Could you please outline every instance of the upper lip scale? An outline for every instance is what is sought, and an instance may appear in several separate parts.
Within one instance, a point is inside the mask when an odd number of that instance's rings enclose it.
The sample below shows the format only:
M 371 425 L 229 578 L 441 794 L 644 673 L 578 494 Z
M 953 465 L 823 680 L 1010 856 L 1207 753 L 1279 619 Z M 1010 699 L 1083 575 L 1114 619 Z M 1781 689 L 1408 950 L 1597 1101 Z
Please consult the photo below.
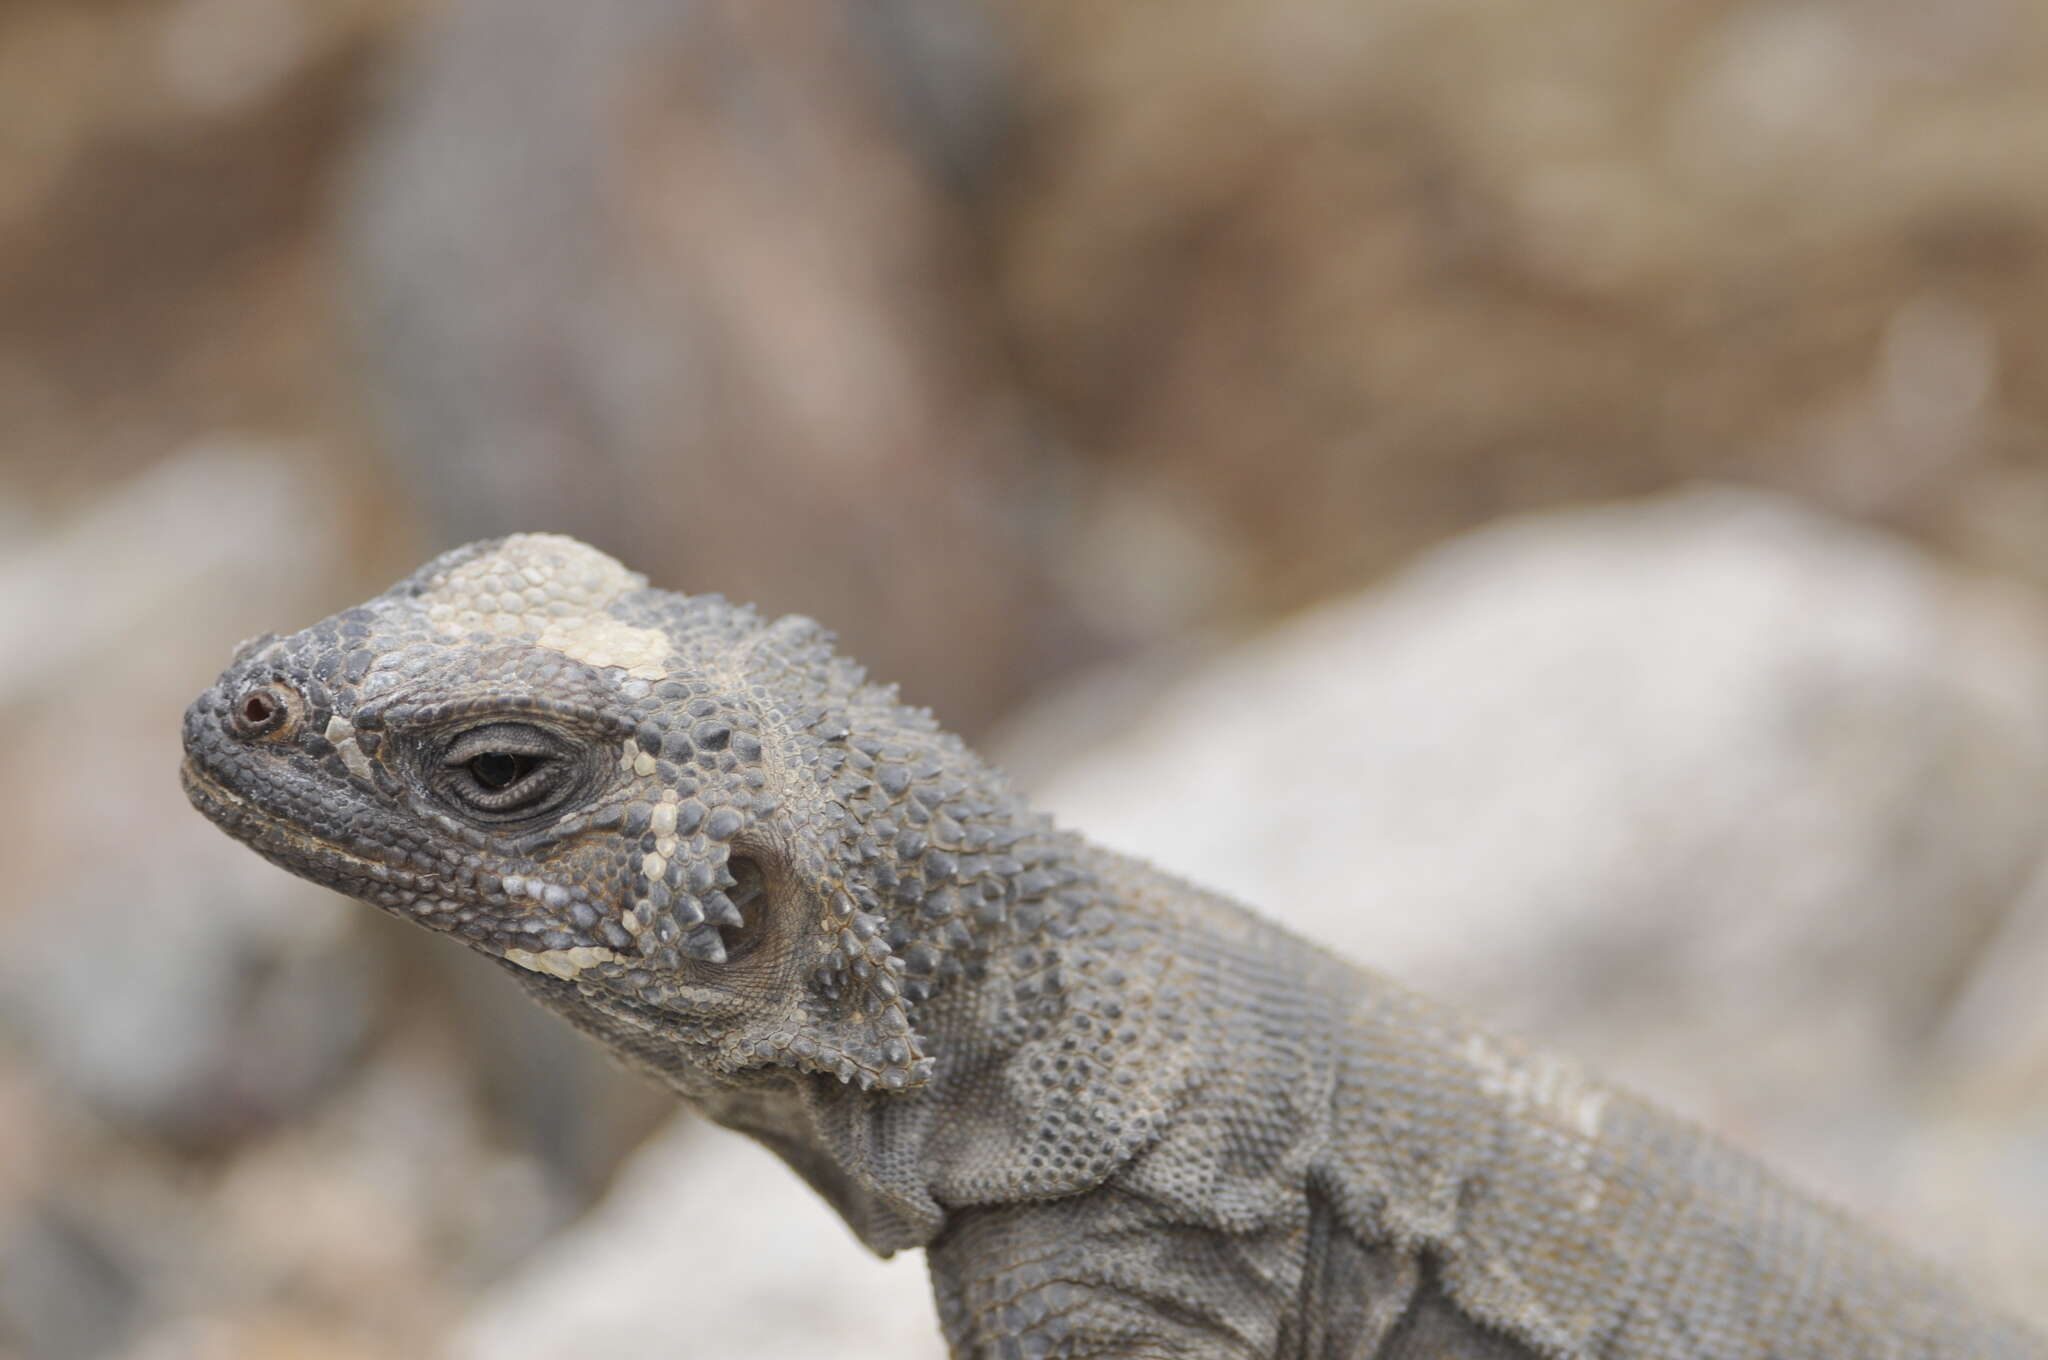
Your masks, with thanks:
M 446 885 L 438 875 L 387 865 L 323 845 L 316 845 L 297 836 L 287 824 L 263 811 L 260 807 L 212 779 L 190 755 L 181 767 L 181 779 L 188 792 L 196 787 L 203 797 L 215 807 L 258 820 L 266 831 L 294 846 L 315 850 L 359 867 L 365 876 L 379 882 L 393 882 L 399 886 L 427 893 L 440 893 Z M 542 917 L 548 924 L 560 929 L 571 930 L 569 923 L 556 918 Z M 202 810 L 212 817 L 212 810 L 203 806 Z
M 189 794 L 195 788 L 213 808 L 202 805 L 201 810 L 211 816 L 214 808 L 257 820 L 266 831 L 293 846 L 320 852 L 359 867 L 365 875 L 381 882 L 395 882 L 404 887 L 438 892 L 444 885 L 437 876 L 374 861 L 325 845 L 317 845 L 300 837 L 285 823 L 266 812 L 257 805 L 211 778 L 189 755 L 181 768 L 181 779 Z

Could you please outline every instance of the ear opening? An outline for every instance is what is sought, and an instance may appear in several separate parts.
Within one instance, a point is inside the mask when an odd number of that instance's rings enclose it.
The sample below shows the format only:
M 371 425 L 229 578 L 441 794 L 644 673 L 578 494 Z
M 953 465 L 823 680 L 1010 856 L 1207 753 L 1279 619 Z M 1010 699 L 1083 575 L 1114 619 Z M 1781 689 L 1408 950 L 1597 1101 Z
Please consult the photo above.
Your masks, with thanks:
M 735 851 L 728 859 L 725 868 L 731 882 L 723 891 L 706 895 L 706 924 L 715 930 L 721 942 L 724 963 L 740 963 L 759 951 L 770 932 L 767 875 L 759 860 L 750 854 Z
M 843 892 L 830 896 L 810 930 L 788 937 L 799 923 L 774 900 L 774 877 L 765 865 L 737 846 L 726 868 L 733 883 L 724 890 L 742 923 L 719 926 L 727 964 L 741 962 L 780 934 L 797 952 L 788 975 L 797 994 L 781 1021 L 750 1030 L 728 1053 L 738 1066 L 780 1065 L 833 1077 L 866 1090 L 909 1091 L 928 1083 L 935 1066 L 904 994 L 905 961 L 892 950 L 880 917 L 857 909 Z

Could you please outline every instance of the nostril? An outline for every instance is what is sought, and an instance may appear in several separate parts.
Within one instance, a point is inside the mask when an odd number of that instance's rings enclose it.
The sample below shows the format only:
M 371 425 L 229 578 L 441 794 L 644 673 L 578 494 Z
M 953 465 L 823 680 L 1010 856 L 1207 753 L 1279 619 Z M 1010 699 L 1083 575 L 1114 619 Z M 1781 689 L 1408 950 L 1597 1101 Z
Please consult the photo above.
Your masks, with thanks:
M 229 726 L 239 737 L 256 737 L 277 732 L 287 724 L 293 710 L 290 694 L 281 686 L 273 682 L 253 686 L 243 691 L 234 701 L 229 711 Z

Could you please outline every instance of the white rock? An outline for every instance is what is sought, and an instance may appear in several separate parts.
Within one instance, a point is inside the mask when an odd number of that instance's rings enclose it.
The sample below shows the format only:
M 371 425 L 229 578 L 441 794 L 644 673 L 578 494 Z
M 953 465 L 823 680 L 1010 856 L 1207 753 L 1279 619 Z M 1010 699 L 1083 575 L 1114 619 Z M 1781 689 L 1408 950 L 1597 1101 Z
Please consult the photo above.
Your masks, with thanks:
M 454 1360 L 671 1360 L 686 1356 L 787 1360 L 916 1360 L 943 1356 L 921 1252 L 879 1262 L 862 1248 L 828 1207 L 776 1158 L 746 1138 L 685 1119 L 651 1142 L 629 1165 L 599 1208 L 482 1298 L 448 1349 Z

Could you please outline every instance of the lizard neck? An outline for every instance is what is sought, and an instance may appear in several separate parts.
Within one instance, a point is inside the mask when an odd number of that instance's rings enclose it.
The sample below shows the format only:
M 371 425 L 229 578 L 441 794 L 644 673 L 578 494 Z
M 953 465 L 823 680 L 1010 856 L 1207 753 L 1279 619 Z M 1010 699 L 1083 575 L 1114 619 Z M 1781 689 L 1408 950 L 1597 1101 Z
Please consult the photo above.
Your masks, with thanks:
M 909 1093 L 863 1092 L 830 1082 L 810 1088 L 805 1100 L 817 1146 L 879 1205 L 894 1206 L 898 1221 L 849 1219 L 869 1244 L 883 1250 L 929 1242 L 950 1210 L 1083 1193 L 1113 1177 L 1168 1128 L 1187 1091 L 1194 1051 L 1185 1040 L 1200 998 L 1176 976 L 1175 953 L 1160 938 L 1160 917 L 1109 889 L 1164 880 L 1072 837 L 1042 827 L 1014 844 L 1019 873 L 1056 887 L 1020 889 L 999 929 L 984 937 L 953 984 L 917 1006 L 916 1020 L 936 1064 L 929 1082 Z
M 1019 889 L 998 928 L 982 936 L 951 984 L 916 1006 L 916 1022 L 935 1064 L 929 1081 L 911 1091 L 868 1090 L 815 1073 L 798 1074 L 775 1100 L 704 1102 L 713 1118 L 767 1143 L 832 1203 L 867 1245 L 883 1254 L 930 1243 L 953 1210 L 1086 1193 L 1119 1173 L 1166 1130 L 1183 1101 L 1196 1053 L 1185 1040 L 1200 998 L 1178 978 L 1156 914 L 1110 892 L 1111 881 L 1142 898 L 1153 881 L 1165 897 L 1167 880 L 1041 824 L 1011 845 L 1020 868 L 1060 887 Z

